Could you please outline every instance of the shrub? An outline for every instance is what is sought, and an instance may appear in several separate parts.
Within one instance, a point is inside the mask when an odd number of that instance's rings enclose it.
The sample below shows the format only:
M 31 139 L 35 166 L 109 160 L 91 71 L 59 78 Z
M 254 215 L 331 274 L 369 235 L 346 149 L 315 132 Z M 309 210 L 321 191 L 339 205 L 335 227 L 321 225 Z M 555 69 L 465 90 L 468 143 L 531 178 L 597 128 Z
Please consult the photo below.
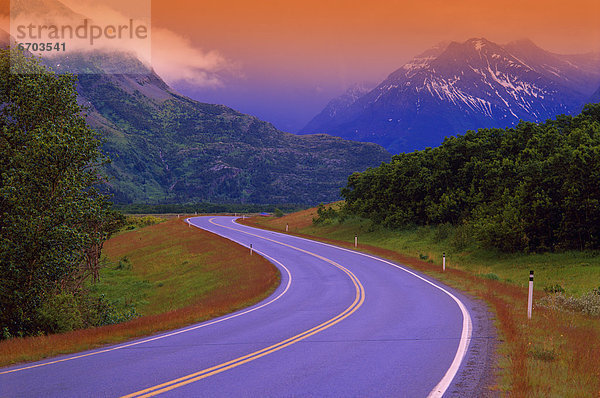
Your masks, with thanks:
M 124 322 L 139 317 L 140 315 L 132 305 L 122 310 L 118 310 L 114 305 L 107 301 L 104 295 L 102 295 L 94 299 L 90 299 L 83 303 L 85 307 L 87 316 L 86 323 L 86 327 L 94 327 L 119 323 Z
M 125 256 L 120 259 L 118 264 L 115 268 L 115 269 L 120 270 L 130 270 L 132 266 L 131 262 L 127 256 Z
M 456 227 L 453 235 L 451 241 L 451 243 L 456 250 L 461 251 L 467 248 L 471 244 L 473 239 L 474 239 L 471 226 L 467 224 L 463 224 L 457 227 Z
M 132 305 L 120 311 L 102 295 L 99 297 L 92 297 L 85 293 L 85 291 L 81 291 L 76 294 L 69 292 L 61 292 L 44 301 L 38 312 L 38 318 L 40 322 L 44 327 L 41 332 L 48 334 L 55 333 L 61 333 L 84 328 L 100 326 L 124 322 L 140 316 Z M 4 331 L 3 338 L 11 337 L 8 331 Z
M 449 238 L 451 234 L 453 229 L 452 225 L 448 223 L 444 223 L 437 226 L 434 231 L 433 238 L 435 243 L 438 243 L 444 240 Z
M 563 287 L 559 284 L 557 284 L 553 285 L 544 287 L 544 292 L 549 293 L 565 293 L 565 291 Z
M 313 224 L 329 223 L 333 221 L 338 218 L 339 212 L 334 209 L 331 206 L 327 207 L 321 203 L 317 209 L 317 217 L 313 218 Z
M 163 219 L 158 217 L 147 215 L 149 216 L 137 217 L 130 217 L 132 222 L 132 224 L 136 225 L 138 227 L 143 227 L 152 225 L 160 223 L 166 220 Z
M 533 358 L 542 361 L 549 362 L 553 361 L 557 359 L 557 355 L 555 351 L 553 350 L 549 350 L 541 348 L 532 348 L 532 349 L 528 351 L 528 355 Z
M 165 219 L 158 217 L 149 215 L 141 217 L 135 216 L 127 216 L 125 224 L 122 229 L 127 230 L 131 230 L 157 224 L 165 221 Z
M 38 311 L 39 324 L 44 326 L 43 332 L 48 333 L 61 333 L 77 329 L 84 327 L 84 320 L 81 312 L 79 306 L 78 298 L 72 293 L 62 292 L 44 301 Z
M 568 296 L 561 292 L 550 294 L 538 301 L 539 306 L 556 310 L 575 312 L 579 312 L 589 316 L 598 317 L 600 316 L 600 288 L 599 288 L 585 294 L 580 297 Z

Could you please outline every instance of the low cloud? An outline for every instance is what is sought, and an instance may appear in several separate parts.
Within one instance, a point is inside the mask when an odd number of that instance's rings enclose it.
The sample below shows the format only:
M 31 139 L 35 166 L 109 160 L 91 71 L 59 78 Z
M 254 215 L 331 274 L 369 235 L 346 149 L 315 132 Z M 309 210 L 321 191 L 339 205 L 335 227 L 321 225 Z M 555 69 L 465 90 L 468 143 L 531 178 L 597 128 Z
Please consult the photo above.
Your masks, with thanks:
M 21 4 L 11 10 L 11 27 L 13 36 L 27 34 L 21 41 L 31 41 L 32 36 L 39 42 L 52 41 L 47 29 L 43 30 L 46 36 L 42 38 L 38 37 L 38 27 L 52 25 L 60 27 L 66 26 L 75 29 L 85 24 L 94 26 L 103 34 L 91 42 L 91 28 L 86 29 L 90 33 L 83 39 L 72 37 L 61 40 L 66 42 L 67 51 L 84 51 L 127 52 L 132 53 L 145 64 L 151 67 L 170 85 L 181 83 L 201 87 L 222 87 L 226 77 L 239 74 L 235 64 L 216 51 L 206 51 L 196 47 L 190 39 L 165 28 L 153 28 L 150 24 L 150 2 L 146 0 L 127 0 L 139 3 L 137 7 L 120 8 L 116 0 L 106 1 L 101 3 L 89 0 L 68 0 L 56 1 L 50 0 L 45 3 L 47 8 L 43 10 L 36 9 L 32 14 L 32 9 Z M 139 26 L 149 28 L 143 37 L 129 37 L 128 32 Z M 115 31 L 119 33 L 118 26 L 125 26 L 124 34 L 115 38 L 107 38 L 107 31 L 114 37 Z M 27 28 L 31 23 L 35 26 L 32 33 Z M 18 25 L 22 27 L 20 31 L 15 30 Z M 37 55 L 47 55 L 41 52 Z M 118 29 L 107 28 L 114 26 Z M 132 6 L 128 3 L 124 6 Z
M 236 68 L 234 64 L 216 51 L 204 51 L 194 46 L 191 40 L 167 29 L 152 28 L 152 65 L 156 72 L 169 84 L 182 83 L 205 87 L 221 87 L 224 83 L 224 78 L 229 75 L 236 74 Z
M 150 62 L 151 48 L 150 9 L 148 4 L 146 13 L 141 12 L 136 15 L 129 15 L 102 5 L 95 4 L 86 0 L 79 0 L 75 3 L 71 0 L 61 2 L 49 0 L 43 3 L 44 7 L 33 7 L 26 1 L 16 2 L 11 8 L 11 34 L 15 40 L 23 45 L 34 54 L 44 57 L 62 56 L 71 53 L 98 51 L 111 53 L 122 52 L 132 53 L 147 66 Z M 51 44 L 50 48 L 45 47 L 47 43 Z
M 121 45 L 130 48 L 118 48 L 135 52 L 138 57 L 144 61 L 149 61 L 152 68 L 170 85 L 181 83 L 204 87 L 221 87 L 224 83 L 224 79 L 227 75 L 234 74 L 236 69 L 233 63 L 229 61 L 217 51 L 205 51 L 195 46 L 190 39 L 165 28 L 151 27 L 151 54 L 146 53 L 135 47 L 135 43 L 122 42 Z M 136 7 L 130 7 L 125 16 L 109 6 L 109 2 L 100 3 L 96 1 L 84 0 L 65 0 L 62 1 L 80 14 L 87 15 L 102 16 L 102 22 L 106 24 L 111 21 L 126 20 L 130 17 L 139 19 L 140 15 L 131 15 L 133 10 L 141 10 L 143 3 L 149 4 L 148 0 L 134 0 L 141 4 Z M 117 0 L 111 3 L 119 3 Z

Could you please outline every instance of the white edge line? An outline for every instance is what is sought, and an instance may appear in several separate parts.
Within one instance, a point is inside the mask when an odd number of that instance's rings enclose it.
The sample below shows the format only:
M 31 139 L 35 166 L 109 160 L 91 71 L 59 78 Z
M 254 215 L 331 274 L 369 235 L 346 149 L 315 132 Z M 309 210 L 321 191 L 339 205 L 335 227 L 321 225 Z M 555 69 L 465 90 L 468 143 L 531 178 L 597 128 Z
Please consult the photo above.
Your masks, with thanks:
M 267 302 L 242 312 L 236 313 L 232 315 L 212 321 L 205 322 L 198 325 L 179 330 L 178 331 L 135 342 L 85 354 L 42 363 L 30 366 L 23 367 L 0 372 L 0 375 L 11 373 L 59 363 L 77 359 L 109 352 L 142 344 L 188 332 L 219 323 L 244 315 L 265 307 L 280 299 L 290 288 L 292 280 L 292 276 L 288 268 L 284 266 L 281 262 L 255 249 L 253 251 L 277 264 L 284 269 L 288 276 L 288 281 L 284 290 L 278 296 Z M 247 246 L 232 239 L 226 238 L 242 246 Z M 190 223 L 200 229 L 207 230 Z
M 275 231 L 269 231 L 278 234 L 315 243 L 344 251 L 361 255 L 390 265 L 416 277 L 445 293 L 455 301 L 461 311 L 463 319 L 462 326 L 462 331 L 459 344 L 454 359 L 446 373 L 440 381 L 429 394 L 427 398 L 433 398 L 442 397 L 451 384 L 459 369 L 462 362 L 466 355 L 472 336 L 472 321 L 466 306 L 454 295 L 442 287 L 406 268 L 381 258 L 376 257 L 359 251 L 352 250 L 322 242 L 292 235 L 282 233 Z M 236 222 L 237 218 L 230 221 L 239 226 L 265 231 L 259 228 L 251 227 Z

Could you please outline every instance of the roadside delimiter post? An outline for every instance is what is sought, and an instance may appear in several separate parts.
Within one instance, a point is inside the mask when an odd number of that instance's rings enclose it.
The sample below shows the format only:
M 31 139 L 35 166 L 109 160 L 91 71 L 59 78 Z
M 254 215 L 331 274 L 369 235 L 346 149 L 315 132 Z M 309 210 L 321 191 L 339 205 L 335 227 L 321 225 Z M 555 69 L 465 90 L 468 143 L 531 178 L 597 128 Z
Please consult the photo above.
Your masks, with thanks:
M 528 319 L 531 319 L 532 315 L 533 294 L 533 285 L 534 271 L 532 270 L 530 271 L 529 280 L 528 305 L 527 314 Z

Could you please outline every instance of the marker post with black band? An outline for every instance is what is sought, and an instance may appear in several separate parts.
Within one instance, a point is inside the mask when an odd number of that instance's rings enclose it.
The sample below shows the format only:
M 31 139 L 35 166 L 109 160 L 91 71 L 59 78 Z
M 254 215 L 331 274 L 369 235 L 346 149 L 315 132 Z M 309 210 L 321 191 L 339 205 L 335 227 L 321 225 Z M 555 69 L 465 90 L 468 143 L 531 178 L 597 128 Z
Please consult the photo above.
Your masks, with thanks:
M 528 304 L 527 315 L 528 319 L 531 319 L 532 315 L 533 294 L 533 285 L 534 271 L 532 270 L 530 271 L 529 280 L 529 287 L 528 300 Z

